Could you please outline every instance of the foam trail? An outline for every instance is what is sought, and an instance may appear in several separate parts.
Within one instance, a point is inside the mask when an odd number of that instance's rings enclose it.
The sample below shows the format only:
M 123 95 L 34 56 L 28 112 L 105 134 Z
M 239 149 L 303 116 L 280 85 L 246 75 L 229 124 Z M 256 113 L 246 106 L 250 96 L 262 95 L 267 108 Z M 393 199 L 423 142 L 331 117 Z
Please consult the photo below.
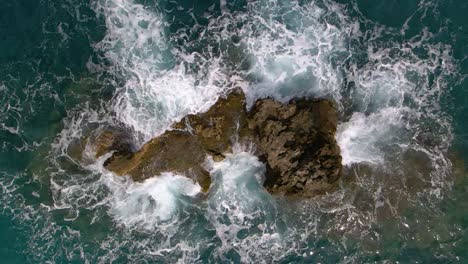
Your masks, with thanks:
M 440 98 L 445 91 L 444 79 L 450 74 L 452 66 L 450 59 L 445 52 L 435 52 L 434 50 L 446 49 L 437 45 L 414 43 L 410 42 L 404 44 L 400 50 L 400 56 L 394 57 L 391 50 L 384 48 L 378 48 L 370 46 L 367 52 L 369 60 L 365 67 L 350 72 L 349 77 L 356 85 L 353 97 L 354 106 L 359 112 L 354 113 L 350 120 L 340 125 L 337 135 L 337 139 L 343 152 L 343 164 L 348 165 L 359 162 L 380 163 L 382 166 L 390 145 L 403 145 L 410 146 L 415 149 L 424 149 L 428 153 L 442 150 L 451 139 L 451 130 L 450 125 L 443 113 L 434 114 L 434 110 L 439 108 Z M 439 146 L 423 145 L 415 140 L 420 132 L 428 129 L 434 132 L 438 130 L 439 135 L 425 135 L 426 139 L 433 142 L 440 142 Z M 437 56 L 422 58 L 413 52 L 413 48 L 419 48 Z M 439 76 L 432 75 L 439 68 L 446 68 L 446 73 Z M 441 157 L 429 155 L 435 168 Z M 445 169 L 437 169 L 438 179 L 446 174 Z M 393 158 L 398 157 L 399 152 L 391 154 Z M 430 82 L 431 78 L 435 78 L 436 82 Z M 435 138 L 445 138 L 441 140 Z
M 234 154 L 228 154 L 226 160 L 213 163 L 211 173 L 214 180 L 212 195 L 210 195 L 210 201 L 217 205 L 224 203 L 223 207 L 230 207 L 229 203 L 236 203 L 236 208 L 244 213 L 251 213 L 257 210 L 257 206 L 262 205 L 262 198 L 268 198 L 262 186 L 265 169 L 264 165 L 253 155 L 247 152 L 242 152 Z M 228 197 L 231 199 L 224 199 Z

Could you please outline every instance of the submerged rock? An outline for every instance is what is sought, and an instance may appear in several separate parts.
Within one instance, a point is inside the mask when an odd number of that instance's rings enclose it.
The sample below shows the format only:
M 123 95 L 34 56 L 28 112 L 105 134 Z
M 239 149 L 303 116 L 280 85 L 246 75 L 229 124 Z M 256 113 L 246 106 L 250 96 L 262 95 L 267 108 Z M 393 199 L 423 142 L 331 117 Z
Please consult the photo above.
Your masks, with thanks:
M 216 161 L 224 160 L 224 153 L 230 152 L 234 142 L 249 143 L 256 147 L 255 153 L 266 164 L 265 187 L 272 193 L 291 195 L 309 196 L 330 190 L 339 178 L 341 169 L 341 159 L 340 152 L 334 137 L 336 129 L 336 110 L 330 101 L 323 99 L 304 99 L 294 100 L 286 105 L 272 99 L 258 99 L 249 112 L 246 108 L 246 99 L 241 90 L 235 90 L 226 97 L 220 99 L 207 112 L 195 115 L 189 115 L 171 127 L 172 129 L 146 143 L 141 149 L 135 152 L 116 151 L 104 164 L 106 168 L 120 175 L 129 175 L 136 181 L 141 181 L 168 171 L 179 173 L 198 181 L 204 191 L 208 190 L 211 183 L 209 174 L 203 165 L 208 154 Z M 110 148 L 116 144 L 106 136 L 98 149 Z

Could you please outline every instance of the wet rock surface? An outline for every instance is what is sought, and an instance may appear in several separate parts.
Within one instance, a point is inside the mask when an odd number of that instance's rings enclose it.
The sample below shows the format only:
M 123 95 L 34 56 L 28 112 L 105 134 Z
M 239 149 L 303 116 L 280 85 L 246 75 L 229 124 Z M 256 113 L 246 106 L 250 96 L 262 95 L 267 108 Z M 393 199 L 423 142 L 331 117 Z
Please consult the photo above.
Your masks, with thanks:
M 246 127 L 245 95 L 239 91 L 234 91 L 225 98 L 220 98 L 207 112 L 197 115 L 188 115 L 179 122 L 174 124 L 170 130 L 151 140 L 135 153 L 115 153 L 103 166 L 119 175 L 129 175 L 136 181 L 142 181 L 168 171 L 182 174 L 197 181 L 201 186 L 203 191 L 207 191 L 211 183 L 210 175 L 203 165 L 208 154 L 216 161 L 224 159 L 224 153 L 229 152 L 240 127 Z
M 109 129 L 104 131 L 94 138 L 91 138 L 95 147 L 95 155 L 97 159 L 102 156 L 106 153 L 113 150 L 116 155 L 124 155 L 132 152 L 132 145 L 130 140 L 130 135 L 124 131 L 117 130 L 113 129 Z
M 207 112 L 195 115 L 189 115 L 173 125 L 172 129 L 151 140 L 136 152 L 131 152 L 129 148 L 116 149 L 118 138 L 111 134 L 103 135 L 97 148 L 97 155 L 101 155 L 107 151 L 114 150 L 114 154 L 104 164 L 106 168 L 120 175 L 129 175 L 136 181 L 141 181 L 168 171 L 183 174 L 198 182 L 204 191 L 208 190 L 211 183 L 210 175 L 203 165 L 208 155 L 216 161 L 224 160 L 224 153 L 230 152 L 234 143 L 249 144 L 255 147 L 255 153 L 267 166 L 264 185 L 270 193 L 290 195 L 309 196 L 326 192 L 332 189 L 339 178 L 341 171 L 341 158 L 340 151 L 335 139 L 337 113 L 332 103 L 324 99 L 300 99 L 284 104 L 269 98 L 257 100 L 248 112 L 244 94 L 239 90 L 235 90 L 225 97 L 220 99 Z
M 310 195 L 319 194 L 331 189 L 340 176 L 341 166 L 341 157 L 339 148 L 334 137 L 337 124 L 335 109 L 330 101 L 322 99 L 302 99 L 293 101 L 285 105 L 271 99 L 263 99 L 256 102 L 250 113 L 249 128 L 256 132 L 256 143 L 261 158 L 267 165 L 265 186 L 270 192 L 276 193 Z
M 185 131 L 171 130 L 145 144 L 140 150 L 134 153 L 123 154 L 115 154 L 103 164 L 106 168 L 120 175 L 129 175 L 136 181 L 142 181 L 148 178 L 154 177 L 159 175 L 163 172 L 173 172 L 185 175 L 193 179 L 199 183 L 203 190 L 208 190 L 210 183 L 209 173 L 202 166 L 206 157 L 206 153 L 201 145 L 191 133 Z

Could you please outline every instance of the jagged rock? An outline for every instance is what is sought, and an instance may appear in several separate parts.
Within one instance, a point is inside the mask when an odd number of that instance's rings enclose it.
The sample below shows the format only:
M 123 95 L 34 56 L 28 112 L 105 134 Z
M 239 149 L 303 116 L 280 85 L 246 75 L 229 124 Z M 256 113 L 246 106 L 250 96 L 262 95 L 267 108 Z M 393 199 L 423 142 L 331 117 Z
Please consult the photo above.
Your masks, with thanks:
M 265 186 L 270 192 L 275 193 L 310 195 L 321 193 L 331 189 L 339 177 L 341 169 L 341 159 L 340 152 L 334 137 L 336 130 L 336 111 L 331 102 L 323 99 L 315 99 L 311 100 L 303 99 L 293 101 L 285 105 L 271 99 L 263 99 L 256 102 L 250 113 L 249 128 L 256 131 L 258 137 L 256 142 L 260 156 L 267 166 Z
M 199 115 L 189 115 L 172 126 L 174 130 L 167 131 L 162 135 L 151 140 L 135 153 L 117 153 L 104 163 L 106 168 L 120 175 L 130 175 L 136 181 L 141 181 L 168 171 L 183 174 L 197 181 L 205 192 L 211 184 L 209 173 L 202 167 L 207 154 L 212 155 L 215 162 L 224 159 L 223 153 L 230 151 L 232 139 L 241 123 L 242 128 L 246 126 L 245 99 L 243 92 L 236 91 L 231 93 L 225 98 L 221 98 L 206 112 Z
M 158 175 L 162 172 L 169 171 L 183 174 L 199 182 L 204 191 L 210 187 L 209 173 L 202 167 L 207 155 L 211 155 L 216 162 L 225 158 L 223 153 L 230 152 L 233 142 L 251 142 L 257 147 L 256 153 L 267 166 L 265 186 L 271 193 L 293 194 L 308 196 L 325 192 L 331 189 L 339 177 L 341 169 L 341 159 L 340 152 L 334 137 L 336 130 L 336 111 L 331 102 L 324 99 L 302 99 L 283 104 L 272 99 L 263 99 L 257 100 L 251 110 L 247 112 L 245 95 L 239 90 L 235 90 L 226 97 L 221 99 L 206 112 L 196 115 L 189 115 L 171 127 L 172 129 L 146 143 L 138 152 L 130 153 L 124 151 L 116 152 L 105 164 L 106 168 L 120 175 L 130 175 L 134 180 L 139 181 Z M 112 137 L 105 136 L 101 144 L 102 150 L 114 145 Z
M 172 126 L 174 128 L 188 131 L 193 134 L 206 151 L 220 161 L 224 157 L 223 153 L 230 151 L 233 140 L 238 136 L 240 131 L 246 128 L 247 124 L 246 106 L 246 100 L 242 91 L 238 90 L 234 90 L 225 98 L 220 98 L 207 112 L 196 115 L 188 115 L 181 121 Z M 247 134 L 244 130 L 243 134 Z

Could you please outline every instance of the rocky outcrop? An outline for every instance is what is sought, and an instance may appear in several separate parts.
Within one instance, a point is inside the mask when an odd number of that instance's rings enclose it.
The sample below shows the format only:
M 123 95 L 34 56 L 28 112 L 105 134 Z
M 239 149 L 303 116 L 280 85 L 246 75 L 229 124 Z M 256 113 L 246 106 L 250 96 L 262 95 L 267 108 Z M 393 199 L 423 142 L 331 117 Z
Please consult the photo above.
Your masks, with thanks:
M 120 175 L 129 175 L 136 181 L 142 181 L 146 179 L 160 175 L 161 173 L 170 171 L 182 174 L 193 179 L 199 183 L 203 190 L 207 190 L 210 185 L 210 177 L 208 172 L 204 169 L 202 165 L 206 157 L 206 153 L 199 141 L 190 133 L 186 131 L 171 130 L 145 144 L 139 151 L 134 153 L 120 154 L 115 154 L 103 164 L 106 168 Z
M 241 126 L 245 128 L 246 124 L 245 98 L 243 93 L 239 91 L 234 91 L 225 98 L 220 98 L 207 112 L 197 115 L 189 115 L 172 126 L 173 130 L 170 130 L 146 143 L 140 150 L 134 153 L 116 153 L 108 160 L 104 164 L 106 168 L 120 175 L 130 175 L 134 180 L 139 181 L 156 176 L 168 171 L 179 173 L 191 178 L 198 182 L 204 191 L 208 190 L 211 180 L 209 173 L 203 166 L 207 154 L 213 156 L 213 160 L 222 160 L 224 157 L 223 153 L 229 152 L 231 148 L 233 139 Z
M 272 99 L 264 99 L 257 101 L 251 110 L 248 125 L 256 134 L 256 143 L 260 157 L 265 161 L 267 168 L 265 186 L 270 192 L 275 193 L 310 195 L 321 193 L 330 190 L 339 177 L 341 169 L 341 155 L 334 137 L 337 124 L 335 109 L 330 101 L 322 99 L 309 100 L 305 99 L 296 100 L 284 105 Z
M 247 123 L 246 102 L 244 94 L 239 90 L 235 90 L 229 94 L 226 98 L 220 98 L 207 112 L 196 115 L 188 115 L 181 121 L 172 126 L 176 129 L 187 131 L 194 135 L 197 141 L 201 144 L 208 154 L 212 155 L 216 160 L 220 160 L 224 158 L 223 153 L 231 151 L 232 142 L 242 134 L 244 138 L 248 136 Z
M 256 148 L 255 153 L 267 166 L 265 186 L 270 192 L 291 195 L 309 196 L 331 190 L 339 177 L 341 169 L 341 159 L 340 152 L 334 137 L 336 129 L 336 110 L 330 101 L 323 99 L 300 99 L 284 104 L 272 99 L 261 99 L 256 101 L 251 110 L 247 111 L 245 97 L 241 90 L 235 90 L 224 98 L 220 98 L 207 112 L 196 115 L 189 115 L 171 127 L 172 129 L 146 143 L 139 151 L 132 152 L 127 148 L 116 149 L 115 137 L 108 135 L 103 136 L 96 155 L 101 155 L 107 149 L 116 151 L 104 164 L 106 168 L 120 175 L 129 175 L 138 182 L 166 171 L 181 173 L 199 182 L 203 190 L 208 190 L 210 183 L 210 177 L 203 165 L 208 154 L 218 161 L 224 159 L 224 153 L 230 152 L 233 142 L 252 143 Z

